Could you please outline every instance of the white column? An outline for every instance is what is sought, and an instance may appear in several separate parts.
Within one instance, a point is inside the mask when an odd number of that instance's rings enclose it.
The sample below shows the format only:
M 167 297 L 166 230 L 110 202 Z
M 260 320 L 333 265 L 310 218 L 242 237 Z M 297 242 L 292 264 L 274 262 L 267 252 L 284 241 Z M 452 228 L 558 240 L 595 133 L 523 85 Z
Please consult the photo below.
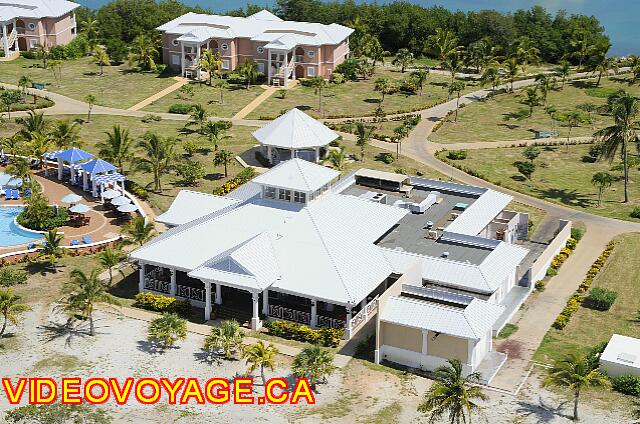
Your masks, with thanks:
M 269 313 L 269 306 L 268 297 L 269 293 L 268 289 L 265 289 L 262 294 L 263 295 L 262 304 L 262 314 L 268 317 Z
M 315 161 L 318 162 L 320 158 L 320 149 L 319 147 L 315 147 Z
M 180 42 L 181 48 L 181 77 L 184 77 L 185 67 L 185 55 L 184 46 L 183 42 Z
M 85 172 L 83 172 L 83 189 L 84 191 L 88 191 L 89 187 L 88 180 L 88 174 L 85 170 Z
M 261 327 L 261 323 L 259 315 L 259 295 L 257 292 L 253 292 L 255 293 L 252 293 L 253 313 L 251 324 L 251 326 L 252 330 L 256 331 L 260 329 Z
M 475 353 L 474 349 L 475 345 L 474 340 L 469 339 L 468 342 L 467 365 L 468 364 L 473 370 L 474 366 L 474 359 Z
M 428 353 L 428 330 L 422 330 L 422 349 L 421 351 L 422 355 L 427 355 Z
M 4 56 L 7 57 L 9 56 L 9 51 L 8 36 L 7 32 L 6 25 L 2 25 L 2 36 L 3 46 Z
M 367 300 L 366 298 L 362 300 L 360 306 L 361 306 L 361 310 L 365 312 L 362 313 L 364 313 L 365 321 L 367 320 L 367 316 L 366 309 Z
M 201 54 L 201 46 L 198 42 L 196 53 L 196 59 L 197 73 L 197 77 L 199 81 L 201 78 L 200 56 Z
M 139 262 L 139 291 L 140 293 L 144 292 L 144 287 L 145 269 L 145 265 L 143 262 Z
M 215 302 L 218 306 L 219 305 L 222 303 L 221 294 L 221 284 L 216 284 L 216 291 Z
M 311 301 L 311 317 L 310 326 L 313 328 L 317 327 L 317 300 L 313 299 Z
M 352 313 L 351 308 L 347 308 L 346 327 L 345 335 L 347 340 L 350 340 L 352 328 L 351 327 Z
M 267 85 L 270 85 L 271 83 L 271 50 L 269 49 L 267 50 L 268 56 L 268 71 L 267 73 L 268 77 L 267 81 Z
M 63 171 L 64 165 L 62 159 L 59 158 L 57 159 L 58 163 L 58 179 L 61 180 L 63 179 Z
M 177 284 L 176 277 L 177 271 L 174 269 L 170 269 L 171 274 L 170 279 L 170 296 L 176 297 L 177 288 Z
M 272 153 L 271 146 L 268 145 L 267 148 L 267 158 L 270 164 L 271 162 L 272 164 Z
M 205 284 L 205 311 L 204 315 L 206 321 L 210 321 L 211 307 L 211 283 L 207 281 L 207 282 L 203 283 Z
M 291 149 L 290 152 L 291 150 L 291 159 L 294 159 L 295 155 L 295 149 Z
M 121 184 L 122 186 L 122 192 L 124 195 L 125 189 L 125 180 L 122 180 Z

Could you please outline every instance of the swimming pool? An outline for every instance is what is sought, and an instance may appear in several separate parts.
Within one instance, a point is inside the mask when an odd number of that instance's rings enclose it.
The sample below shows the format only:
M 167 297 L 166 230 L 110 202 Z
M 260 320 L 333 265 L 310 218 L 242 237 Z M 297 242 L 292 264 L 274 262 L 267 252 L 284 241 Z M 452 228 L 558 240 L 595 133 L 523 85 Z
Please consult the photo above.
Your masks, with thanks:
M 5 247 L 29 243 L 42 238 L 40 234 L 27 231 L 16 226 L 14 221 L 16 216 L 20 214 L 23 208 L 15 207 L 0 207 L 0 247 Z

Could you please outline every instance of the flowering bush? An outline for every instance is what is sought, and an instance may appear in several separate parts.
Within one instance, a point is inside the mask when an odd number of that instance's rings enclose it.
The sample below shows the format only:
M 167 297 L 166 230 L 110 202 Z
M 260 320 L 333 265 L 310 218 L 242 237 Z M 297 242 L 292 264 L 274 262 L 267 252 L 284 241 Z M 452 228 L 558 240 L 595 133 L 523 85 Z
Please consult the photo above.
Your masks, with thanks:
M 315 330 L 305 325 L 299 324 L 292 322 L 279 320 L 281 321 L 266 322 L 265 326 L 272 335 L 314 344 L 320 344 L 327 347 L 336 347 L 344 335 L 344 330 L 325 327 Z

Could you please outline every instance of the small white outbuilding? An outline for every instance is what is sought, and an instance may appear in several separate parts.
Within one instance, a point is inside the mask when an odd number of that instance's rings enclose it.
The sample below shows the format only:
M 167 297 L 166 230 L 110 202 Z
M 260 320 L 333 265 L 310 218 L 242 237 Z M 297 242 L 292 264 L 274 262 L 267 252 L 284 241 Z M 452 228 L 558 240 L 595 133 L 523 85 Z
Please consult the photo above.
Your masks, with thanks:
M 606 371 L 608 375 L 613 377 L 628 374 L 640 376 L 640 339 L 614 334 L 611 338 L 600 357 L 600 366 L 601 370 Z

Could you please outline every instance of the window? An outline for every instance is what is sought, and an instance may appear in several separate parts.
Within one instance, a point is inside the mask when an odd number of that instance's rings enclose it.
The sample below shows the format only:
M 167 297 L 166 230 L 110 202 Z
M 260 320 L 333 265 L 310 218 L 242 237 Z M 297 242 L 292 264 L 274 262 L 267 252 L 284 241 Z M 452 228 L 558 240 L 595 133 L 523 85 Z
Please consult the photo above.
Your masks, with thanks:
M 184 49 L 185 53 L 193 53 L 193 47 L 191 46 L 185 46 Z
M 35 30 L 36 26 L 36 24 L 34 23 L 28 23 L 27 25 L 28 29 L 32 31 Z
M 299 203 L 305 203 L 306 199 L 306 193 L 302 192 L 296 192 L 298 191 L 294 192 L 294 202 Z
M 172 40 L 172 44 L 173 46 L 177 46 L 179 45 L 179 41 L 177 39 L 173 39 L 175 40 Z
M 264 47 L 262 46 L 258 46 L 256 50 L 257 52 L 257 53 L 261 54 L 264 53 Z
M 221 49 L 226 51 L 227 49 L 228 51 L 229 45 L 225 43 L 224 43 L 221 45 Z
M 264 62 L 257 62 L 258 71 L 261 73 L 264 73 L 265 71 L 265 66 Z
M 174 65 L 178 65 L 178 67 L 181 63 L 181 56 L 178 54 L 172 54 L 171 57 L 171 64 Z
M 311 58 L 315 57 L 315 51 L 311 50 L 310 50 L 306 52 L 308 53 L 307 54 L 309 58 Z
M 276 191 L 275 187 L 265 186 L 265 195 L 264 193 L 265 198 L 274 199 L 276 198 Z
M 31 49 L 36 48 L 38 45 L 38 39 L 29 39 L 29 44 Z
M 228 59 L 224 59 L 226 60 L 222 60 L 222 69 L 229 69 L 230 67 L 230 63 Z
M 310 77 L 314 77 L 316 75 L 315 68 L 316 67 L 308 67 L 307 70 L 307 76 Z
M 290 203 L 291 199 L 291 192 L 290 190 L 280 189 L 278 191 L 278 196 L 279 200 L 289 201 Z

